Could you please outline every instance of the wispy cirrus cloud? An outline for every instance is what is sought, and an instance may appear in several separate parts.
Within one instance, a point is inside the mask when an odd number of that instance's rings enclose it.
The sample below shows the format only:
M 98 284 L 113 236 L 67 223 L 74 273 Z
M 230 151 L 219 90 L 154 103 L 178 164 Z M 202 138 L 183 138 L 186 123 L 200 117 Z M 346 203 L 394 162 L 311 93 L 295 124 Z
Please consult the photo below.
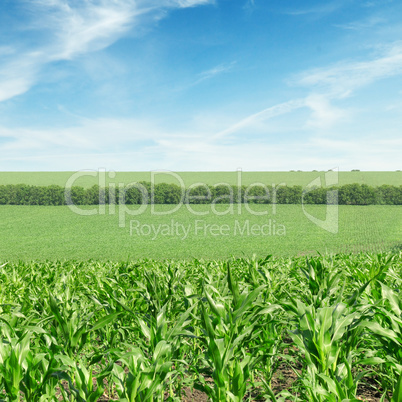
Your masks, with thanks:
M 385 128 L 383 138 L 370 137 L 360 138 L 324 138 L 319 136 L 291 141 L 273 141 L 253 140 L 243 143 L 236 141 L 227 144 L 214 138 L 212 129 L 204 132 L 195 126 L 191 132 L 181 133 L 167 130 L 149 122 L 136 119 L 98 119 L 94 120 L 83 120 L 81 124 L 60 129 L 8 129 L 0 126 L 0 139 L 3 156 L 0 161 L 0 170 L 24 170 L 24 163 L 28 163 L 36 170 L 64 170 L 91 169 L 103 167 L 107 169 L 140 171 L 162 169 L 189 171 L 189 165 L 194 170 L 227 170 L 232 171 L 239 167 L 249 170 L 285 170 L 301 168 L 305 170 L 321 169 L 326 170 L 330 166 L 339 166 L 343 170 L 358 168 L 364 170 L 394 170 L 402 145 L 402 138 L 387 138 L 387 132 Z
M 27 157 L 32 156 L 40 156 L 44 153 L 71 153 L 79 151 L 84 152 L 99 152 L 106 148 L 112 150 L 122 150 L 130 144 L 147 141 L 152 142 L 159 138 L 164 138 L 167 134 L 157 126 L 146 120 L 136 119 L 111 119 L 103 118 L 93 119 L 81 118 L 79 122 L 75 125 L 70 125 L 63 128 L 53 128 L 35 129 L 22 127 L 18 128 L 9 128 L 0 126 L 0 140 L 3 138 L 8 139 L 6 143 L 2 145 L 2 153 L 10 155 L 17 155 L 22 151 Z
M 169 1 L 170 6 L 172 7 L 176 7 L 177 5 L 182 8 L 193 7 L 201 5 L 214 4 L 215 4 L 215 0 L 172 0 L 174 1 Z
M 393 0 L 369 0 L 371 1 L 367 1 L 362 4 L 365 7 L 374 7 L 379 5 L 383 6 L 387 4 L 392 3 L 395 1 Z
M 330 100 L 327 96 L 318 94 L 313 94 L 306 97 L 305 102 L 306 107 L 310 108 L 311 112 L 311 117 L 306 121 L 306 126 L 319 129 L 327 129 L 335 125 L 338 121 L 343 120 L 343 121 L 348 118 L 348 112 L 332 105 Z
M 237 61 L 233 61 L 229 63 L 222 63 L 200 73 L 193 77 L 193 81 L 190 81 L 184 84 L 179 86 L 174 89 L 175 92 L 179 92 L 188 90 L 204 82 L 215 78 L 223 74 L 228 73 L 232 71 Z
M 379 102 L 359 98 L 359 91 L 380 80 L 402 74 L 402 43 L 396 42 L 368 53 L 371 37 L 362 41 L 361 31 L 374 27 L 389 28 L 379 17 L 353 22 L 343 13 L 335 13 L 350 0 L 330 1 L 313 8 L 299 4 L 299 9 L 289 11 L 296 17 L 280 16 L 292 24 L 296 18 L 314 22 L 333 13 L 342 28 L 335 33 L 352 38 L 348 43 L 358 46 L 366 56 L 322 66 L 323 57 L 315 58 L 315 53 L 306 53 L 303 64 L 322 67 L 301 71 L 297 59 L 287 66 L 283 63 L 271 70 L 275 49 L 268 53 L 269 43 L 264 41 L 257 53 L 250 52 L 250 40 L 254 37 L 247 23 L 247 31 L 231 31 L 227 38 L 239 37 L 230 52 L 222 52 L 226 60 L 252 61 L 261 57 L 262 69 L 233 72 L 236 62 L 220 63 L 215 47 L 210 55 L 204 49 L 189 48 L 190 43 L 180 43 L 184 30 L 191 25 L 187 19 L 189 14 L 202 28 L 192 31 L 204 36 L 202 14 L 178 12 L 176 19 L 160 25 L 161 35 L 149 35 L 150 42 L 144 38 L 140 57 L 120 58 L 120 53 L 133 51 L 127 40 L 120 42 L 113 53 L 102 53 L 90 58 L 82 56 L 107 48 L 123 37 L 139 36 L 174 9 L 190 8 L 215 3 L 220 6 L 210 10 L 220 12 L 227 6 L 243 19 L 248 7 L 263 9 L 268 6 L 263 2 L 243 0 L 240 5 L 232 6 L 234 2 L 201 0 L 13 0 L 30 13 L 13 22 L 12 27 L 0 26 L 0 39 L 9 28 L 6 41 L 0 40 L 0 102 L 28 92 L 49 71 L 48 83 L 55 83 L 55 68 L 45 68 L 55 63 L 59 77 L 69 73 L 71 87 L 90 76 L 93 81 L 81 92 L 65 92 L 63 87 L 42 87 L 28 98 L 1 106 L 7 119 L 0 124 L 1 170 L 74 170 L 78 168 L 108 167 L 118 170 L 148 170 L 160 168 L 176 170 L 233 170 L 240 166 L 250 170 L 324 169 L 331 167 L 389 170 L 399 168 L 401 143 L 398 137 L 402 121 L 396 92 L 386 101 L 390 107 L 383 118 L 374 108 L 386 108 Z M 163 82 L 168 82 L 168 94 L 189 88 L 204 83 L 215 84 L 204 86 L 194 106 L 189 102 L 196 93 L 186 94 L 179 93 L 170 105 L 154 102 L 144 106 L 143 94 L 164 91 Z M 323 37 L 335 50 L 324 58 L 335 57 L 341 51 L 333 39 L 334 23 L 324 23 L 332 33 Z M 52 100 L 65 103 L 59 108 L 81 112 L 65 118 L 48 107 Z M 297 73 L 290 77 L 284 90 L 279 85 L 284 76 L 276 73 L 281 67 Z M 124 79 L 141 81 L 140 75 L 150 77 L 151 85 L 147 82 L 139 89 Z M 127 69 L 113 71 L 105 60 L 112 57 Z M 131 95 L 119 102 L 118 84 L 127 86 Z M 184 69 L 163 69 L 163 57 L 175 66 L 187 61 Z M 98 96 L 99 84 L 110 87 L 107 95 Z M 91 99 L 106 99 L 105 106 L 91 105 Z M 157 42 L 166 33 L 169 46 Z M 194 55 L 203 51 L 202 67 Z M 376 36 L 375 43 L 391 36 L 388 31 L 380 38 Z M 243 47 L 240 46 L 240 32 L 245 32 Z M 26 112 L 29 118 L 19 120 L 20 113 Z M 279 15 L 284 5 L 272 8 Z M 259 103 L 253 112 L 244 112 Z M 272 100 L 264 106 L 264 96 Z M 99 107 L 104 117 L 96 117 Z M 196 71 L 190 78 L 185 71 Z M 44 99 L 43 107 L 34 109 Z M 299 40 L 304 43 L 303 30 Z M 250 20 L 257 14 L 250 12 Z M 267 27 L 260 25 L 261 33 Z M 211 21 L 209 15 L 204 24 Z M 95 83 L 95 69 L 98 75 Z
M 48 15 L 48 25 L 52 30 L 57 38 L 54 44 L 50 44 L 51 53 L 50 60 L 67 60 L 72 59 L 78 55 L 85 53 L 99 50 L 107 47 L 114 42 L 129 29 L 134 22 L 145 10 L 140 9 L 131 2 L 108 2 L 94 3 L 82 2 L 78 7 L 72 7 L 67 3 L 58 1 L 55 5 L 44 7 L 51 8 L 53 12 Z M 52 0 L 51 4 L 56 3 Z
M 339 0 L 333 1 L 318 6 L 303 8 L 287 10 L 283 12 L 288 15 L 301 16 L 305 15 L 324 16 L 332 13 L 336 11 L 344 6 L 344 1 Z
M 225 129 L 215 134 L 213 138 L 217 139 L 225 137 L 238 131 L 245 128 L 250 127 L 259 123 L 281 115 L 289 113 L 295 110 L 305 106 L 305 99 L 297 99 L 286 102 L 270 107 L 246 117 L 236 123 Z
M 354 62 L 346 62 L 325 68 L 315 69 L 307 71 L 297 76 L 290 82 L 295 85 L 306 87 L 313 91 L 317 91 L 328 94 L 334 97 L 339 98 L 348 96 L 356 90 L 373 82 L 382 79 L 402 74 L 402 42 L 396 42 L 384 48 L 379 56 L 364 61 Z
M 199 78 L 191 85 L 196 85 L 202 82 L 213 78 L 218 75 L 231 71 L 236 63 L 236 61 L 232 61 L 231 63 L 223 63 L 216 66 L 208 70 L 204 71 L 199 74 Z
M 22 21 L 15 31 L 16 39 L 13 46 L 0 44 L 0 101 L 10 99 L 27 91 L 37 82 L 39 72 L 47 64 L 54 62 L 74 59 L 78 56 L 103 49 L 109 46 L 130 30 L 139 25 L 150 16 L 160 16 L 160 13 L 169 9 L 192 7 L 214 3 L 214 0 L 163 0 L 159 1 L 111 0 L 91 0 L 85 1 L 63 0 L 38 0 L 34 2 L 26 2 L 20 1 L 29 11 L 30 18 L 26 21 Z M 32 33 L 35 39 L 31 40 L 29 45 L 21 46 L 17 37 L 21 29 Z M 0 32 L 10 27 L 2 27 Z M 8 36 L 12 36 L 14 32 L 8 32 Z
M 305 108 L 310 109 L 311 114 L 305 122 L 305 127 L 325 130 L 330 128 L 341 121 L 346 122 L 351 114 L 346 110 L 333 105 L 334 100 L 341 100 L 350 96 L 359 89 L 382 79 L 402 74 L 402 42 L 396 42 L 383 48 L 377 56 L 364 61 L 352 62 L 345 62 L 323 68 L 306 71 L 292 78 L 288 82 L 290 86 L 306 87 L 307 93 L 305 97 L 292 100 L 272 106 L 244 118 L 225 129 L 218 132 L 215 137 L 220 138 L 232 135 L 247 128 L 251 129 L 262 122 L 266 122 L 278 116 L 291 113 L 298 109 Z
M 0 57 L 9 56 L 13 54 L 15 54 L 16 50 L 13 46 L 7 45 L 9 46 L 5 45 L 4 46 L 0 46 Z
M 381 25 L 386 23 L 387 21 L 386 19 L 378 16 L 372 16 L 368 18 L 367 19 L 354 21 L 344 24 L 335 24 L 336 27 L 347 30 L 357 31 L 361 31 L 373 28 L 373 27 Z
M 208 79 L 213 77 L 219 74 L 230 71 L 236 63 L 234 60 L 233 62 L 226 64 L 221 64 L 216 66 L 211 69 L 205 71 L 200 74 L 200 79 Z
M 35 64 L 30 62 L 30 57 L 25 58 L 20 58 L 19 60 L 9 63 L 2 69 L 0 69 L 0 102 L 7 100 L 24 93 L 28 91 L 32 86 L 39 68 L 38 66 L 34 65 L 29 67 L 26 65 Z
M 246 13 L 250 14 L 254 11 L 256 7 L 255 0 L 247 0 L 243 8 L 246 12 Z

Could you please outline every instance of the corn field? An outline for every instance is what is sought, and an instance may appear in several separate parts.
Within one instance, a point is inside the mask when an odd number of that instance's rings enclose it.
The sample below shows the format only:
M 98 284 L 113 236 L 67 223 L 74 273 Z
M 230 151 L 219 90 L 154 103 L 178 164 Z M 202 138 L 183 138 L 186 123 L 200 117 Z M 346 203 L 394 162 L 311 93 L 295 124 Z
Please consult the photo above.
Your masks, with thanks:
M 190 400 L 195 391 L 208 401 L 295 401 L 332 402 L 365 400 L 364 390 L 372 390 L 378 401 L 402 402 L 402 252 L 378 254 L 365 254 L 286 258 L 240 258 L 223 261 L 158 262 L 150 260 L 117 263 L 83 262 L 6 263 L 0 266 L 0 401 L 21 401 L 175 401 Z M 289 373 L 290 382 L 284 379 L 284 373 Z

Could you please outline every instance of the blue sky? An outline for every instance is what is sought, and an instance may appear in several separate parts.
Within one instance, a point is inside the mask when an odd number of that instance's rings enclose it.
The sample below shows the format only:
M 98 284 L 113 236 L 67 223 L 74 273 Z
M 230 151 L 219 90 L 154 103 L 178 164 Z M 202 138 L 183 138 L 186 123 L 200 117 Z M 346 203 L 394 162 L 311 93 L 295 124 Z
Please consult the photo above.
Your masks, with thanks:
M 0 0 L 0 171 L 104 169 L 122 171 L 144 171 L 162 169 L 180 171 L 231 170 L 326 170 L 330 169 L 401 170 L 402 131 L 402 2 L 389 0 L 282 0 Z

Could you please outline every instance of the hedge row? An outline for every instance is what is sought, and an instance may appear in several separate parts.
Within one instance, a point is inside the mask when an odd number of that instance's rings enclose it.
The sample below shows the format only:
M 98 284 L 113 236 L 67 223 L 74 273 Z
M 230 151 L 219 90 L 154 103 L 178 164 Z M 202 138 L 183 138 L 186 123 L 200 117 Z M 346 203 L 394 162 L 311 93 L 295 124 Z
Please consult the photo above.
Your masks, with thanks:
M 300 186 L 279 186 L 275 187 L 259 185 L 241 187 L 225 185 L 208 186 L 204 185 L 191 186 L 185 190 L 174 184 L 161 183 L 153 186 L 148 182 L 141 182 L 131 186 L 102 188 L 95 186 L 87 189 L 77 186 L 70 189 L 54 185 L 48 186 L 32 186 L 23 184 L 13 185 L 0 185 L 0 205 L 65 205 L 72 204 L 79 205 L 118 204 L 142 204 L 146 203 L 163 204 L 177 204 L 181 202 L 193 204 L 224 203 L 256 203 L 299 204 L 303 202 L 309 204 L 316 204 L 337 203 L 341 205 L 402 205 L 402 186 L 383 185 L 378 187 L 373 187 L 363 184 L 349 184 L 338 187 L 326 188 L 304 189 Z

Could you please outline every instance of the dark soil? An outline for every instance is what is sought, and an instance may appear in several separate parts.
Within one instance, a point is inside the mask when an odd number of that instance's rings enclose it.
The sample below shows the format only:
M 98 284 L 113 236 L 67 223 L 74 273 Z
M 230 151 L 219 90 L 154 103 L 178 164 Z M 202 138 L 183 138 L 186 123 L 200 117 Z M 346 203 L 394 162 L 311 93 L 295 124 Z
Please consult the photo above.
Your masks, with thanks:
M 272 378 L 271 387 L 275 395 L 279 394 L 282 390 L 287 390 L 292 393 L 291 389 L 298 377 L 296 372 L 301 373 L 299 367 L 291 368 L 287 364 L 283 363 L 279 367 Z M 364 383 L 358 385 L 357 399 L 368 402 L 379 402 L 382 394 L 381 390 L 379 389 L 376 381 L 372 378 L 368 378 Z M 181 400 L 185 402 L 208 402 L 208 398 L 206 394 L 198 390 L 187 388 L 183 389 L 185 396 Z M 100 402 L 118 400 L 118 395 L 108 395 L 106 390 L 105 393 L 102 397 L 97 400 Z M 255 389 L 251 395 L 253 401 L 261 401 L 262 399 L 258 398 L 259 392 Z M 68 384 L 63 381 L 63 386 L 68 393 Z M 105 381 L 105 390 L 108 389 L 106 379 Z M 212 381 L 213 380 L 208 378 L 207 381 Z M 96 382 L 94 378 L 94 386 Z M 166 400 L 168 396 L 166 392 Z M 384 400 L 387 402 L 388 399 Z
M 272 389 L 275 394 L 279 394 L 283 390 L 290 390 L 291 386 L 297 379 L 296 373 L 291 369 L 283 365 L 278 370 L 275 374 L 272 380 Z M 357 399 L 368 402 L 379 402 L 382 394 L 376 386 L 375 380 L 371 380 L 368 384 L 361 384 L 358 386 Z M 195 402 L 208 402 L 208 398 L 206 394 L 200 391 L 196 390 L 191 391 L 189 388 L 185 389 L 186 397 L 181 400 L 188 402 L 194 401 Z M 257 397 L 255 401 L 259 400 Z

